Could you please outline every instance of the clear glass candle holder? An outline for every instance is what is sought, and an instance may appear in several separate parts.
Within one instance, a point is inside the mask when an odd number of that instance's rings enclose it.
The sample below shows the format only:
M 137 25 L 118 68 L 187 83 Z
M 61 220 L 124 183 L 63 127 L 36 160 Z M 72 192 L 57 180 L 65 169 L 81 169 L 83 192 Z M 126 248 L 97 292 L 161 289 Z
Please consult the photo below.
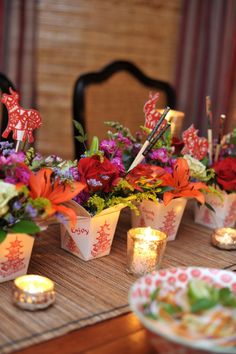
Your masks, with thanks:
M 161 263 L 162 258 L 165 250 L 167 240 L 167 236 L 164 232 L 147 227 L 142 227 L 138 228 L 133 228 L 128 231 L 127 244 L 127 272 L 140 276 L 144 274 L 148 273 L 159 268 Z

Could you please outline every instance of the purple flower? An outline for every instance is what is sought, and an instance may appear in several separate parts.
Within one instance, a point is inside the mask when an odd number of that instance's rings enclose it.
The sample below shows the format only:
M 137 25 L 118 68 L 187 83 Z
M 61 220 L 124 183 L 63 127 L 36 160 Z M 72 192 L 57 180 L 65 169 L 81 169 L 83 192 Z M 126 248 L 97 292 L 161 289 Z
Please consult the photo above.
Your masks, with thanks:
M 161 161 L 163 163 L 167 163 L 169 159 L 168 157 L 168 153 L 166 149 L 164 148 L 160 148 L 156 150 L 154 150 L 154 151 L 149 154 L 151 155 L 149 155 L 151 159 Z
M 8 214 L 7 217 L 7 221 L 9 225 L 13 225 L 16 221 L 16 220 L 12 214 Z
M 122 159 L 120 157 L 116 157 L 112 159 L 111 162 L 114 166 L 116 166 L 119 171 L 121 175 L 125 174 L 125 168 L 123 164 Z
M 117 148 L 116 143 L 114 140 L 103 140 L 100 144 L 100 148 L 106 155 L 113 154 L 115 153 Z
M 169 161 L 170 166 L 173 167 L 173 165 L 177 162 L 177 158 L 173 158 L 171 157 Z
M 27 204 L 25 210 L 28 215 L 32 218 L 35 218 L 37 215 L 38 214 L 36 209 L 30 204 Z
M 13 143 L 10 143 L 7 141 L 3 142 L 0 142 L 0 150 L 8 149 L 13 147 Z
M 123 136 L 121 132 L 118 132 L 117 138 L 119 142 L 123 144 L 127 147 L 131 146 L 132 144 L 131 140 L 128 138 Z
M 41 154 L 37 153 L 36 154 L 36 155 L 33 160 L 34 161 L 41 161 L 43 158 Z
M 140 144 L 142 143 L 135 143 L 133 144 L 132 155 L 135 156 L 136 156 L 140 150 L 142 145 Z
M 15 163 L 20 163 L 24 162 L 25 158 L 25 154 L 23 152 L 15 153 L 13 149 L 13 153 L 10 156 L 6 157 L 2 155 L 1 157 L 0 155 L 0 165 L 11 165 Z
M 13 209 L 17 211 L 21 209 L 22 205 L 19 201 L 15 201 L 13 204 Z
M 80 178 L 79 177 L 78 168 L 74 166 L 73 166 L 69 168 L 71 176 L 72 176 L 73 180 L 78 181 L 79 181 Z
M 24 168 L 25 167 L 16 167 L 15 170 L 15 176 L 17 180 L 18 181 L 23 183 L 24 184 L 28 185 L 30 175 L 30 171 L 29 170 Z
M 88 192 L 84 191 L 83 191 L 79 193 L 74 199 L 78 204 L 83 205 L 87 202 L 90 197 L 90 194 Z

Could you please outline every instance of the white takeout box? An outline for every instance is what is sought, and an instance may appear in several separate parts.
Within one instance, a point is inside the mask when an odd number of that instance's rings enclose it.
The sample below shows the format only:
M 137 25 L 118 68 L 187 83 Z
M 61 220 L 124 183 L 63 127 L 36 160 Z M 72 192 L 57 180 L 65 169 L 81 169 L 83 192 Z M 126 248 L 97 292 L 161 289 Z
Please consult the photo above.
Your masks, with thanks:
M 138 207 L 140 214 L 138 216 L 132 211 L 132 227 L 146 227 L 150 226 L 152 228 L 157 229 L 166 233 L 168 237 L 167 241 L 175 240 L 176 236 L 182 217 L 187 201 L 187 199 L 183 198 L 178 198 L 171 200 L 167 206 L 161 201 L 157 204 L 152 201 L 148 200 L 144 200 Z
M 77 221 L 75 227 L 71 227 L 70 223 L 61 224 L 61 247 L 76 256 L 86 261 L 96 258 L 105 256 L 110 253 L 112 243 L 115 232 L 121 209 L 125 206 L 121 204 L 114 207 L 107 208 L 100 213 L 92 217 L 84 208 L 72 200 L 67 206 L 70 206 L 77 213 Z
M 7 281 L 12 280 L 19 276 L 24 275 L 27 273 L 29 263 L 31 255 L 34 242 L 34 237 L 27 234 L 19 233 L 8 233 L 4 241 L 0 243 L 0 283 Z
M 207 206 L 203 205 L 199 207 L 195 205 L 194 213 L 195 217 L 195 222 L 213 229 L 217 228 L 228 227 L 234 227 L 236 220 L 236 193 L 232 193 L 228 194 L 224 191 L 221 191 L 222 198 L 213 193 L 206 194 L 206 202 L 214 208 L 215 212 L 209 209 Z

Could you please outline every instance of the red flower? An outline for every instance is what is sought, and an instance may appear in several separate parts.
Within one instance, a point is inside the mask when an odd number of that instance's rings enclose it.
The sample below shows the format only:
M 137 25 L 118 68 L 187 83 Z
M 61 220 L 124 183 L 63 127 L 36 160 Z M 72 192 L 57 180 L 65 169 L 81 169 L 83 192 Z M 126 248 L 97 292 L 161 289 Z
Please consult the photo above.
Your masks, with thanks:
M 101 159 L 99 156 L 94 156 L 90 157 L 86 157 L 79 160 L 78 165 L 78 170 L 80 177 L 80 181 L 86 184 L 86 188 L 85 191 L 93 192 L 102 191 L 106 192 L 110 192 L 113 186 L 117 185 L 119 180 L 119 172 L 117 168 L 105 157 Z
M 175 149 L 175 154 L 180 154 L 180 153 L 184 146 L 184 144 L 183 140 L 181 140 L 177 137 L 172 137 L 171 146 L 173 146 Z
M 216 175 L 216 179 L 219 184 L 224 190 L 229 191 L 236 191 L 236 158 L 230 157 L 228 157 L 216 163 L 212 166 L 215 171 Z

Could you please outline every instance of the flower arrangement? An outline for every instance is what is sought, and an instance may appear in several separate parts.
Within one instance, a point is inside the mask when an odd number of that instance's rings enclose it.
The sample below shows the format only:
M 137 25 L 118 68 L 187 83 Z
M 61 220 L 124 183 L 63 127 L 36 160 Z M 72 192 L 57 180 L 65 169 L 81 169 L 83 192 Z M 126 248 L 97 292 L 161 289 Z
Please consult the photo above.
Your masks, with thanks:
M 8 232 L 34 234 L 40 231 L 40 223 L 46 221 L 53 216 L 59 217 L 63 214 L 70 218 L 73 224 L 76 216 L 73 211 L 61 204 L 71 199 L 81 191 L 85 187 L 82 183 L 74 181 L 69 181 L 60 177 L 51 167 L 40 167 L 40 157 L 36 154 L 29 164 L 29 157 L 32 151 L 26 152 L 15 152 L 12 143 L 2 142 L 0 144 L 0 243 L 4 240 Z

